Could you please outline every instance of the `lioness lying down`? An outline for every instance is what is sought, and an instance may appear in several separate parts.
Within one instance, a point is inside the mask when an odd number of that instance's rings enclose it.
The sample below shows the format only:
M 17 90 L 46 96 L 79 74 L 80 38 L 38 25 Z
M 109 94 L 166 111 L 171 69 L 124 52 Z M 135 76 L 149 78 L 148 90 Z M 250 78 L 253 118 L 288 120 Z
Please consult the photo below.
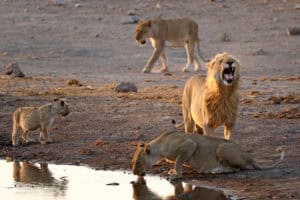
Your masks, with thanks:
M 16 110 L 13 115 L 13 121 L 12 142 L 13 146 L 17 146 L 19 143 L 19 133 L 21 129 L 21 138 L 27 143 L 34 141 L 29 135 L 29 131 L 33 131 L 40 128 L 40 143 L 45 144 L 52 141 L 50 134 L 48 130 L 52 125 L 56 117 L 59 115 L 65 116 L 69 114 L 69 108 L 65 100 L 61 99 L 56 99 L 52 102 L 39 107 L 21 107 Z
M 183 164 L 191 167 L 201 173 L 213 173 L 232 172 L 241 169 L 247 169 L 251 168 L 258 169 L 269 169 L 275 167 L 283 160 L 284 152 L 282 152 L 280 160 L 270 166 L 262 166 L 255 162 L 248 153 L 242 150 L 240 146 L 234 142 L 219 138 L 210 137 L 197 134 L 185 134 L 176 130 L 164 133 L 154 139 L 147 144 L 143 144 L 138 146 L 136 151 L 132 160 L 133 167 L 132 169 L 134 174 L 140 176 L 144 176 L 146 168 L 151 166 L 161 159 L 166 158 L 167 160 L 175 162 L 174 169 L 170 171 L 171 175 L 170 179 L 174 179 L 182 177 Z

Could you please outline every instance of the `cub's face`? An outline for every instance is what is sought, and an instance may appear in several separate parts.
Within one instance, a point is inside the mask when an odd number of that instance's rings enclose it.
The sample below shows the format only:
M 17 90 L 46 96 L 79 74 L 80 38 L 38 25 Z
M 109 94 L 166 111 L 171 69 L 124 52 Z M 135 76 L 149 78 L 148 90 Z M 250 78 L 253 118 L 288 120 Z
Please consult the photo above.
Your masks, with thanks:
M 230 86 L 234 84 L 235 82 L 239 81 L 240 75 L 240 71 L 239 73 L 240 67 L 240 66 L 238 62 L 232 57 L 226 54 L 222 54 L 218 56 L 209 64 L 209 73 L 213 73 L 215 78 L 219 83 L 224 85 L 226 86 Z
M 55 99 L 53 103 L 53 107 L 54 107 L 57 113 L 58 114 L 59 114 L 63 116 L 65 116 L 69 114 L 70 112 L 69 107 L 65 100 L 63 99 Z
M 145 175 L 146 166 L 147 168 L 149 165 L 148 158 L 150 154 L 150 149 L 149 149 L 143 144 L 142 144 L 138 146 L 136 151 L 133 157 L 132 162 L 132 170 L 134 175 L 143 176 Z
M 141 45 L 144 45 L 146 43 L 146 39 L 152 37 L 151 21 L 141 21 L 137 24 L 135 32 L 135 38 L 137 43 Z

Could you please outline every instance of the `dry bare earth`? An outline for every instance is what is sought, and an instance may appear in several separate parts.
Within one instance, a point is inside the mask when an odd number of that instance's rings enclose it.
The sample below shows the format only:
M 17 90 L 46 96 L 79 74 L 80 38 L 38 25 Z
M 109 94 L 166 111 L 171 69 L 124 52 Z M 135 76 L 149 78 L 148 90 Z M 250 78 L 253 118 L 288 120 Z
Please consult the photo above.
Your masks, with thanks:
M 134 25 L 121 25 L 121 19 L 132 9 L 141 19 L 160 15 L 164 17 L 187 16 L 194 18 L 200 25 L 201 50 L 207 60 L 219 52 L 226 51 L 238 57 L 243 65 L 242 74 L 241 102 L 237 130 L 234 139 L 242 145 L 256 158 L 266 164 L 278 159 L 279 153 L 283 148 L 286 152 L 286 159 L 277 169 L 266 171 L 249 171 L 227 175 L 206 176 L 193 173 L 185 175 L 188 177 L 197 176 L 197 182 L 232 190 L 247 199 L 299 199 L 300 183 L 300 151 L 299 102 L 300 36 L 287 36 L 286 28 L 290 26 L 300 26 L 299 10 L 294 8 L 298 1 L 258 1 L 239 1 L 229 0 L 212 2 L 208 1 L 95 1 L 66 1 L 65 6 L 57 6 L 45 1 L 30 0 L 32 1 L 0 1 L 0 65 L 17 61 L 27 77 L 23 79 L 0 76 L 0 153 L 1 157 L 10 156 L 19 159 L 26 159 L 59 163 L 86 164 L 97 168 L 110 169 L 130 169 L 131 156 L 137 143 L 149 140 L 170 126 L 171 118 L 181 121 L 181 112 L 180 103 L 183 84 L 193 73 L 184 74 L 179 72 L 185 62 L 185 51 L 180 49 L 167 49 L 168 62 L 172 75 L 152 74 L 143 75 L 139 73 L 152 51 L 149 45 L 144 48 L 137 48 L 133 37 Z M 11 119 L 13 111 L 20 106 L 40 105 L 57 96 L 67 96 L 73 112 L 65 118 L 58 119 L 53 128 L 52 133 L 57 142 L 44 146 L 37 143 L 14 148 L 10 146 Z M 114 84 L 121 81 L 134 81 L 138 87 L 138 93 L 118 94 L 113 91 Z M 151 170 L 152 173 L 160 173 L 164 175 L 171 166 L 163 162 Z M 68 79 L 78 79 L 84 86 L 70 85 L 66 84 Z M 222 138 L 222 130 L 218 129 L 217 136 Z M 80 3 L 82 7 L 74 7 L 75 3 Z M 224 43 L 224 33 L 228 34 Z

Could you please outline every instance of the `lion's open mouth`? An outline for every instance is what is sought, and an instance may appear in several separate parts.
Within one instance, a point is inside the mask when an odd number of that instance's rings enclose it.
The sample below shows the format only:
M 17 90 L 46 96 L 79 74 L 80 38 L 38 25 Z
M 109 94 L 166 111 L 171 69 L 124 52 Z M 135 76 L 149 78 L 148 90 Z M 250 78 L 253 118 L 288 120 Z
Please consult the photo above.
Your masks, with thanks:
M 230 84 L 228 85 L 232 84 L 233 80 L 234 82 L 235 68 L 235 67 L 233 63 L 234 62 L 227 62 L 224 66 L 224 68 L 222 74 L 222 78 L 225 84 Z

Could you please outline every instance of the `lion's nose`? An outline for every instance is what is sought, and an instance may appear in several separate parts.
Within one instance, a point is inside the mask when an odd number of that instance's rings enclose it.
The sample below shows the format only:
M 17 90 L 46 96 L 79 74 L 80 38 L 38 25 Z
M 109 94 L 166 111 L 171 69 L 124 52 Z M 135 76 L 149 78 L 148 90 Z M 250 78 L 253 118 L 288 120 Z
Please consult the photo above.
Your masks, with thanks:
M 147 42 L 145 41 L 141 41 L 141 44 L 145 44 Z
M 228 65 L 230 66 L 234 63 L 231 61 L 227 62 Z

